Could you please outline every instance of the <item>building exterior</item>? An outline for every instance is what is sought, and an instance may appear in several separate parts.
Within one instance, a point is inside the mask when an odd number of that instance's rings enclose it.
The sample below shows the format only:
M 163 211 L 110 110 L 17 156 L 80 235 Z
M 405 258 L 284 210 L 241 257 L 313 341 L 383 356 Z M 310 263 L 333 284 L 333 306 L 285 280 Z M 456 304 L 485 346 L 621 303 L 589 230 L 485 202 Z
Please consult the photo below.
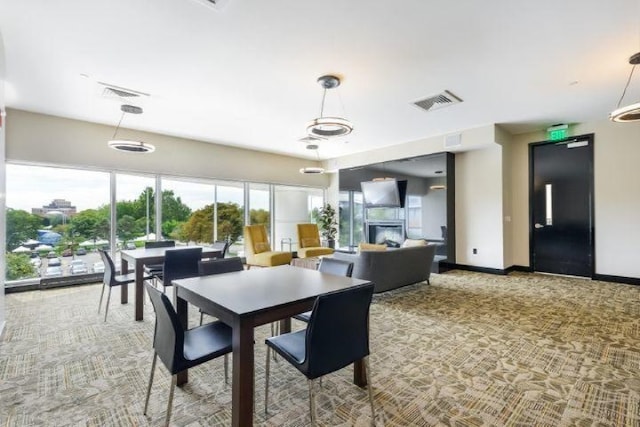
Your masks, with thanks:
M 41 208 L 32 208 L 32 214 L 44 217 L 51 213 L 53 214 L 62 215 L 65 217 L 71 217 L 77 213 L 76 206 L 73 206 L 70 201 L 63 199 L 54 199 L 49 205 L 45 205 Z

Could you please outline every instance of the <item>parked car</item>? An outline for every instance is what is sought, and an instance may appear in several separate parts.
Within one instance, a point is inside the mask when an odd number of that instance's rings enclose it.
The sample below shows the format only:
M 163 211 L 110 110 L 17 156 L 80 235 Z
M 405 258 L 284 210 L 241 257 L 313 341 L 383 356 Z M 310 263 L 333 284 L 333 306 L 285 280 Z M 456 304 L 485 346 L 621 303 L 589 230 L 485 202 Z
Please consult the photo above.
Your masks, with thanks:
M 59 277 L 63 275 L 62 267 L 58 265 L 59 266 L 51 266 L 47 267 L 45 272 L 44 277 Z
M 97 261 L 99 262 L 95 262 L 92 267 L 94 273 L 104 273 L 105 269 L 104 263 L 101 261 Z
M 86 249 L 82 248 L 78 248 L 76 251 L 76 255 L 80 256 L 81 255 L 86 255 L 87 253 Z
M 55 266 L 61 266 L 61 262 L 60 258 L 56 257 L 48 260 L 48 264 L 47 265 L 48 267 Z
M 50 259 L 55 258 L 57 258 L 58 255 L 53 251 L 51 251 L 47 253 L 46 258 Z
M 39 253 L 36 251 L 32 251 L 30 254 L 30 258 L 39 258 Z
M 69 248 L 62 251 L 62 256 L 64 257 L 68 257 L 73 255 L 73 253 L 72 249 Z
M 131 242 L 127 243 L 126 244 L 126 250 L 135 250 L 136 248 L 135 244 Z
M 85 262 L 82 260 L 77 259 L 70 262 L 70 271 L 72 275 L 79 274 L 87 274 L 88 272 L 87 266 Z

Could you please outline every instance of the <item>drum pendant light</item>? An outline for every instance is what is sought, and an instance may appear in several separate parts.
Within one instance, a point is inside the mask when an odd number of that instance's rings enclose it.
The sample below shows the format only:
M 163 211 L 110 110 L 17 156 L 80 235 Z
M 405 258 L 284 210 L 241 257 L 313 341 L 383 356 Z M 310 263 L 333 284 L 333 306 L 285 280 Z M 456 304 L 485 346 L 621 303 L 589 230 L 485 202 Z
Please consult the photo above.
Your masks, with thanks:
M 349 120 L 339 117 L 324 117 L 324 107 L 327 90 L 337 88 L 340 84 L 340 78 L 330 75 L 326 75 L 318 78 L 318 82 L 323 88 L 323 95 L 321 105 L 320 116 L 307 124 L 307 131 L 308 135 L 321 138 L 329 138 L 345 136 L 352 132 L 353 126 Z

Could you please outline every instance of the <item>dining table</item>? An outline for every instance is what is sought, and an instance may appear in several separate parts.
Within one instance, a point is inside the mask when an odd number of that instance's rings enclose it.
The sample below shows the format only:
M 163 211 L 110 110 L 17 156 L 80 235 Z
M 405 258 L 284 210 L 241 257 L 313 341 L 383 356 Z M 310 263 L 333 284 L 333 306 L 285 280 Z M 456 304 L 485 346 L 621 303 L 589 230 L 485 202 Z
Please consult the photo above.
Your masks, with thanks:
M 253 426 L 254 400 L 254 328 L 271 322 L 280 321 L 281 333 L 289 332 L 291 328 L 291 316 L 310 310 L 318 296 L 355 287 L 367 285 L 369 281 L 347 277 L 331 275 L 314 270 L 287 265 L 274 267 L 253 269 L 216 275 L 174 280 L 177 315 L 184 329 L 188 328 L 188 303 L 196 306 L 232 327 L 232 426 Z M 367 386 L 363 360 L 354 363 L 354 383 L 362 387 Z M 188 371 L 178 373 L 178 385 L 184 385 L 188 380 Z
M 221 250 L 212 247 L 202 246 L 177 246 L 175 247 L 141 248 L 121 251 L 121 271 L 123 274 L 129 271 L 129 263 L 133 264 L 135 269 L 135 321 L 142 321 L 144 317 L 143 302 L 144 304 L 144 290 L 143 281 L 145 264 L 163 264 L 166 250 L 178 250 L 199 247 L 203 249 L 202 258 L 212 258 L 222 256 Z M 124 284 L 121 288 L 121 303 L 125 305 L 128 301 L 128 285 Z

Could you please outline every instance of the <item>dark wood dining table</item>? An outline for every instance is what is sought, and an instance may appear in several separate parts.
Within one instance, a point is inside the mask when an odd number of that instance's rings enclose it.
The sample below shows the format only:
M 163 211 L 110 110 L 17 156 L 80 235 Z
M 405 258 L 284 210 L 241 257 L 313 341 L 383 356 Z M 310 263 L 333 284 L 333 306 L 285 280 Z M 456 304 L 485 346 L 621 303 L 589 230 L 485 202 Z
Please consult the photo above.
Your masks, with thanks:
M 253 269 L 230 273 L 177 280 L 173 281 L 176 293 L 176 307 L 178 316 L 184 328 L 188 327 L 188 303 L 195 305 L 231 326 L 233 331 L 232 404 L 232 426 L 253 426 L 254 384 L 254 327 L 276 321 L 280 321 L 282 333 L 289 332 L 291 328 L 291 316 L 311 309 L 317 296 L 371 283 L 364 280 L 326 274 L 314 270 L 285 265 L 276 267 Z M 363 361 L 354 364 L 354 383 L 362 387 L 366 386 L 366 379 Z M 178 385 L 188 382 L 188 372 L 178 373 Z
M 201 246 L 178 246 L 176 247 L 146 248 L 141 248 L 133 250 L 121 250 L 121 272 L 128 272 L 129 263 L 134 264 L 135 270 L 135 321 L 143 321 L 143 309 L 144 295 L 143 276 L 145 264 L 163 264 L 166 250 L 177 250 L 197 247 Z M 221 251 L 215 248 L 202 246 L 203 252 L 203 258 L 211 258 L 221 256 Z M 121 291 L 121 303 L 128 303 L 128 285 L 123 285 Z

